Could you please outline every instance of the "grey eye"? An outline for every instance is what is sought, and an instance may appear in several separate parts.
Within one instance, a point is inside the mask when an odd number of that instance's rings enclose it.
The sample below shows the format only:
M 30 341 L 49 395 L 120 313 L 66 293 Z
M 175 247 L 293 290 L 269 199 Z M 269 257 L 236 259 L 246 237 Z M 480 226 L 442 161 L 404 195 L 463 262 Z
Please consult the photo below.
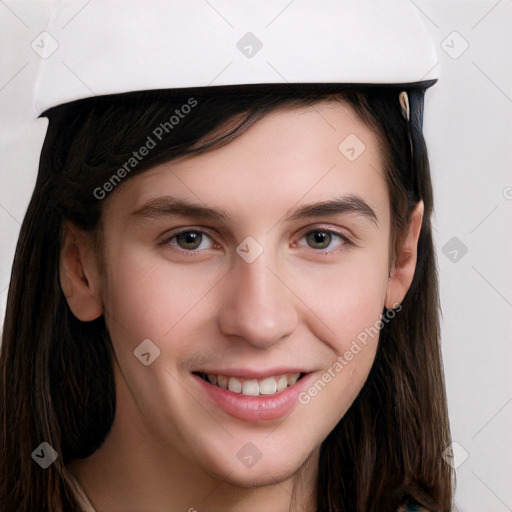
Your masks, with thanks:
M 175 236 L 176 244 L 181 248 L 187 250 L 195 250 L 199 248 L 203 239 L 203 235 L 201 233 L 193 231 L 186 231 L 188 232 L 183 232 Z
M 324 231 L 316 230 L 311 232 L 306 235 L 306 239 L 308 246 L 314 249 L 323 249 L 327 248 L 331 244 L 332 238 L 331 233 Z

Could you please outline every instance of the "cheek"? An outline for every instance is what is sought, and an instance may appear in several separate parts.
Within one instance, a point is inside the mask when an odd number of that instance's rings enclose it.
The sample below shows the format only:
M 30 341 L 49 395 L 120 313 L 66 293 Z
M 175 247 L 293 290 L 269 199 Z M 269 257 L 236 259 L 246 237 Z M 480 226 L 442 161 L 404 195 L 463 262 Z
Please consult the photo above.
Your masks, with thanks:
M 307 300 L 315 314 L 310 316 L 308 328 L 325 344 L 329 346 L 332 354 L 330 363 L 306 391 L 300 401 L 318 414 L 327 407 L 332 413 L 326 417 L 328 429 L 333 428 L 354 401 L 365 382 L 374 360 L 378 343 L 388 275 L 387 268 L 387 254 L 383 243 L 381 249 L 348 257 L 337 269 L 327 268 L 321 269 L 302 281 L 302 286 L 299 292 Z
M 114 345 L 117 351 L 132 351 L 144 339 L 154 340 L 157 345 L 179 328 L 189 315 L 193 315 L 195 308 L 200 305 L 219 277 L 219 271 L 212 268 L 190 271 L 189 269 L 172 265 L 160 256 L 154 257 L 146 251 L 144 254 L 133 247 L 116 253 L 128 255 L 109 268 L 106 300 L 107 320 Z M 172 348 L 179 350 L 179 339 Z
M 336 294 L 337 306 L 328 303 L 323 320 L 333 327 L 334 333 L 317 324 L 316 333 L 324 332 L 323 343 L 329 345 L 333 353 L 329 366 L 323 369 L 303 392 L 298 396 L 299 402 L 305 411 L 304 426 L 312 431 L 321 428 L 324 438 L 334 428 L 347 412 L 365 384 L 374 361 L 379 340 L 382 299 L 372 296 L 370 291 L 375 289 L 375 280 L 369 292 L 362 284 L 351 292 L 347 291 Z
M 374 250 L 358 251 L 348 254 L 340 265 L 319 267 L 310 272 L 303 272 L 298 287 L 298 293 L 314 311 L 320 321 L 315 323 L 318 337 L 323 338 L 337 354 L 343 353 L 358 336 L 362 332 L 378 323 L 385 301 L 388 278 L 386 245 L 382 244 Z

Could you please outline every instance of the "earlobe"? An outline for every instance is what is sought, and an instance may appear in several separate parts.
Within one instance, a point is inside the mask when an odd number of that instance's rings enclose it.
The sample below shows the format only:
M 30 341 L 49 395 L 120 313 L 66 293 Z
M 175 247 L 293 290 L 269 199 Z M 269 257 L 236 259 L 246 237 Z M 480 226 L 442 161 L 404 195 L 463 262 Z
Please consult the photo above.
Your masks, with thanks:
M 74 226 L 68 223 L 64 228 L 63 232 L 59 266 L 59 275 L 61 287 L 72 312 L 80 321 L 91 321 L 101 316 L 103 312 L 103 307 L 100 295 L 99 280 L 96 258 L 89 237 Z
M 396 256 L 396 259 L 391 269 L 387 287 L 385 306 L 388 309 L 392 309 L 402 302 L 411 285 L 414 275 L 416 267 L 418 242 L 424 215 L 424 205 L 423 201 L 419 201 L 411 214 L 410 221 L 406 235 L 400 248 Z

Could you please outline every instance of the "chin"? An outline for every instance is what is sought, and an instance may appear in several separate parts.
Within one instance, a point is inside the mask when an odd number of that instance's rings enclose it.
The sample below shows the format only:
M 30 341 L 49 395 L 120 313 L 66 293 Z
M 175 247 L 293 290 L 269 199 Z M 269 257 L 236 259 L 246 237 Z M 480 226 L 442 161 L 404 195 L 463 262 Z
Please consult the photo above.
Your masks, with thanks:
M 244 467 L 237 459 L 236 462 L 238 467 L 234 467 L 233 461 L 223 461 L 226 463 L 222 467 L 218 467 L 207 472 L 214 478 L 234 486 L 247 489 L 262 487 L 284 482 L 301 470 L 305 463 L 300 460 L 285 461 L 278 457 L 269 457 L 269 460 L 264 460 L 263 458 L 251 467 Z M 305 457 L 307 462 L 310 457 Z
M 297 472 L 299 468 L 287 472 L 279 471 L 273 472 L 271 467 L 266 471 L 260 471 L 256 474 L 251 472 L 250 470 L 237 472 L 232 472 L 225 476 L 216 475 L 212 475 L 215 479 L 220 480 L 232 486 L 247 489 L 253 489 L 272 485 L 279 483 L 284 482 L 293 476 Z

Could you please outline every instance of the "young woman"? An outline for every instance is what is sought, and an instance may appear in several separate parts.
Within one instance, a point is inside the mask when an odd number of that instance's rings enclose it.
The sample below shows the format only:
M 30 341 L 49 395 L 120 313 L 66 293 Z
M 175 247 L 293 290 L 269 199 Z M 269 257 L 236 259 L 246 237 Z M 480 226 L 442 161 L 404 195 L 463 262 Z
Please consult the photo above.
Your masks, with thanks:
M 426 148 L 421 133 L 423 92 L 433 81 L 382 86 L 331 84 L 240 84 L 120 93 L 67 101 L 45 110 L 50 123 L 41 156 L 38 179 L 20 234 L 9 293 L 0 362 L 1 385 L 0 510 L 175 511 L 360 511 L 451 510 L 452 475 L 440 455 L 450 442 L 439 347 L 438 294 L 430 221 L 433 203 Z

